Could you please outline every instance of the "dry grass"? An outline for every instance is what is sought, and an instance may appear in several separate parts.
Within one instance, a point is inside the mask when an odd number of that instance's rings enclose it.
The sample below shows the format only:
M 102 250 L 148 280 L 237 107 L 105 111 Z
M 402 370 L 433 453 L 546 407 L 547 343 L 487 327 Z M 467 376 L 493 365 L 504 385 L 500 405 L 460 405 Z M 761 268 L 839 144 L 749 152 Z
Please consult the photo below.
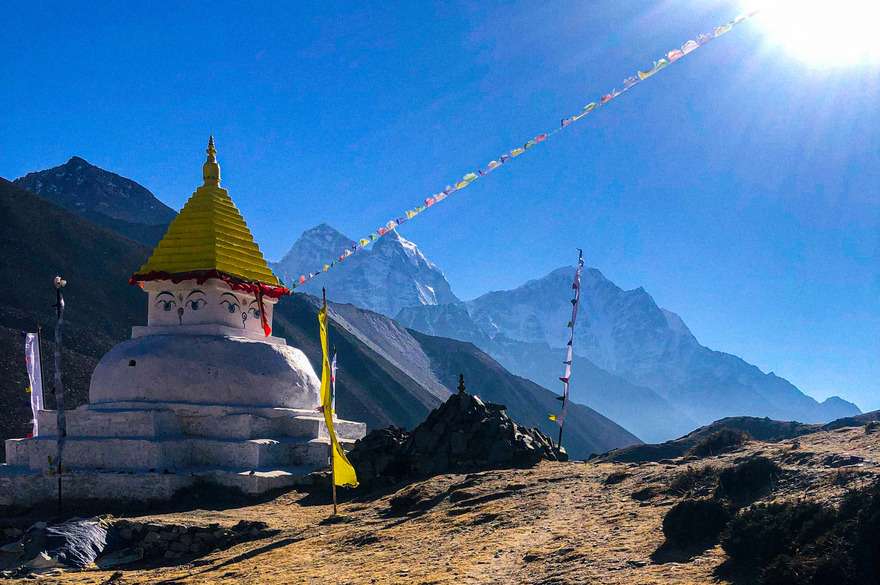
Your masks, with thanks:
M 321 523 L 330 514 L 328 505 L 308 505 L 301 494 L 289 493 L 265 503 L 235 509 L 167 514 L 155 517 L 168 522 L 233 524 L 243 519 L 264 521 L 281 533 L 268 539 L 244 543 L 179 566 L 127 571 L 88 571 L 64 574 L 60 579 L 66 583 L 266 583 L 363 584 L 378 583 L 469 584 L 476 583 L 609 584 L 701 584 L 717 582 L 714 572 L 725 556 L 718 545 L 691 556 L 670 557 L 664 562 L 651 559 L 664 540 L 661 527 L 664 514 L 680 497 L 663 490 L 643 502 L 630 495 L 648 485 L 669 485 L 687 466 L 650 463 L 641 465 L 572 463 L 545 463 L 532 470 L 491 471 L 471 476 L 440 476 L 374 500 L 342 504 L 343 522 Z M 880 442 L 861 427 L 800 437 L 800 452 L 811 454 L 783 464 L 784 475 L 770 499 L 805 498 L 833 502 L 856 483 L 871 481 L 880 474 Z M 758 453 L 780 462 L 791 449 L 790 440 L 779 444 L 749 443 L 745 449 L 690 464 L 723 467 L 744 456 Z M 833 454 L 859 456 L 866 460 L 855 471 L 823 466 L 821 462 Z M 624 471 L 628 474 L 618 482 L 606 485 L 609 474 Z

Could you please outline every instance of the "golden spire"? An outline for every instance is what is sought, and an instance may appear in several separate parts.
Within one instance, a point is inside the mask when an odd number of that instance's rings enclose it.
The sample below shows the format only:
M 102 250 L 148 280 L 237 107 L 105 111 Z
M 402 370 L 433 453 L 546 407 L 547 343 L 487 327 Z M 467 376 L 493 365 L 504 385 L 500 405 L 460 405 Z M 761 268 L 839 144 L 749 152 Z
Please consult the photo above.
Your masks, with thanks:
M 220 187 L 220 169 L 216 159 L 216 150 L 211 136 L 207 149 L 207 159 L 203 167 L 204 185 L 198 187 L 171 224 L 148 260 L 132 278 L 134 282 L 169 278 L 169 275 L 184 275 L 188 278 L 204 277 L 214 278 L 213 274 L 221 274 L 249 282 L 261 283 L 273 287 L 280 287 L 281 283 L 270 269 L 243 218 L 226 191 Z
M 219 187 L 220 183 L 220 167 L 216 159 L 216 151 L 213 136 L 211 134 L 206 151 L 207 155 L 207 159 L 203 166 L 203 173 L 204 185 L 207 186 Z

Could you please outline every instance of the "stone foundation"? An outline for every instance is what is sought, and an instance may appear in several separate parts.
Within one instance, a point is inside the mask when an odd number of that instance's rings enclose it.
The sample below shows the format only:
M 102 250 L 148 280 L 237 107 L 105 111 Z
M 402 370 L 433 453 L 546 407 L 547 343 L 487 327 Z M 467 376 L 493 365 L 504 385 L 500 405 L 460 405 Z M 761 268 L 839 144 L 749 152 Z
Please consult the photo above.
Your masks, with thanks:
M 259 494 L 270 490 L 309 483 L 311 472 L 328 467 L 329 438 L 323 416 L 314 411 L 282 408 L 174 403 L 117 402 L 86 405 L 66 413 L 68 434 L 63 457 L 63 491 L 66 498 L 144 501 L 170 499 L 178 490 L 203 482 L 235 488 L 249 494 Z M 27 506 L 56 497 L 57 479 L 49 462 L 57 452 L 56 412 L 40 411 L 39 416 L 41 435 L 34 439 L 11 439 L 6 441 L 7 464 L 0 466 L 0 506 Z M 342 445 L 351 445 L 365 434 L 365 424 L 339 420 L 335 424 Z

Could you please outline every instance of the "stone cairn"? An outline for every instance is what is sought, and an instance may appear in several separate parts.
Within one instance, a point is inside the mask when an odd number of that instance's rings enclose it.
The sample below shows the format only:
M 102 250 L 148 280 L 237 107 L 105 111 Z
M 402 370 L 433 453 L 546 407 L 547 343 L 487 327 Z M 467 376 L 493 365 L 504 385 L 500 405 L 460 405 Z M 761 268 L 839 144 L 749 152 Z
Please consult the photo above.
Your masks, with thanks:
M 537 429 L 524 427 L 513 421 L 502 405 L 483 402 L 479 397 L 466 393 L 462 376 L 459 383 L 459 392 L 429 414 L 427 419 L 410 432 L 400 428 L 390 427 L 373 431 L 356 443 L 349 457 L 356 469 L 360 483 L 366 488 L 387 486 L 404 481 L 445 473 L 467 472 L 497 468 L 517 468 L 530 467 L 543 460 L 557 461 L 567 459 L 564 451 L 560 452 L 554 447 L 550 438 Z

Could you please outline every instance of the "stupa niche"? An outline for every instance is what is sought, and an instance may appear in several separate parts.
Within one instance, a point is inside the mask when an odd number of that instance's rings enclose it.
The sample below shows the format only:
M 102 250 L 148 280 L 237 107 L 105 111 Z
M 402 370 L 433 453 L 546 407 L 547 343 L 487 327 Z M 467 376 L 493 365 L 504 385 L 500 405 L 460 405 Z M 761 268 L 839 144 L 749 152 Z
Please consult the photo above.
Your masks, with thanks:
M 303 352 L 271 334 L 273 306 L 289 292 L 269 269 L 244 220 L 221 183 L 213 137 L 209 141 L 201 186 L 194 192 L 151 255 L 129 281 L 147 293 L 148 313 L 146 326 L 133 326 L 132 338 L 115 346 L 99 361 L 91 380 L 88 405 L 67 412 L 67 436 L 63 460 L 65 493 L 70 497 L 144 500 L 170 498 L 175 491 L 199 481 L 209 481 L 255 493 L 308 481 L 308 474 L 327 465 L 330 439 L 319 406 L 320 380 Z M 57 478 L 50 477 L 50 457 L 56 453 L 58 436 L 55 411 L 38 412 L 41 435 L 36 438 L 6 441 L 7 464 L 0 466 L 0 505 L 25 505 L 54 497 Z M 364 436 L 365 424 L 341 420 L 334 424 L 343 445 Z

